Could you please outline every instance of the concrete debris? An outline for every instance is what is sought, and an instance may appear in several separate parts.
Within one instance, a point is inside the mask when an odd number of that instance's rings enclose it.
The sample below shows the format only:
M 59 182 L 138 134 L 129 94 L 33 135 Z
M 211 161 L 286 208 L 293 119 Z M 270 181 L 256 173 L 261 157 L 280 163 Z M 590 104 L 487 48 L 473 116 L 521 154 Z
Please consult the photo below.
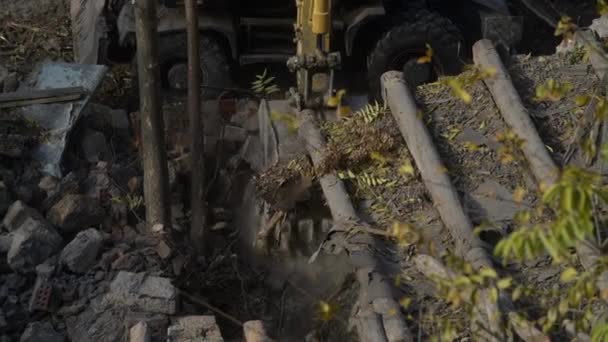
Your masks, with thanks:
M 36 210 L 28 206 L 21 201 L 16 201 L 9 207 L 3 219 L 2 224 L 8 231 L 15 231 L 28 219 L 40 222 L 46 223 L 46 221 L 42 215 Z
M 167 328 L 169 325 L 169 317 L 164 314 L 155 314 L 140 312 L 129 312 L 126 316 L 124 320 L 126 330 L 141 322 L 143 322 L 147 324 L 149 332 L 151 336 L 153 341 L 166 341 Z
M 130 333 L 129 340 L 131 342 L 150 342 L 151 340 L 151 335 L 148 326 L 149 325 L 145 322 L 139 322 L 130 329 Z
M 47 211 L 58 202 L 65 196 L 69 194 L 77 194 L 80 190 L 80 185 L 85 175 L 81 172 L 74 171 L 69 173 L 62 179 L 60 181 L 57 187 L 47 193 L 47 198 L 43 201 L 42 206 L 42 211 Z
M 162 240 L 158 243 L 158 244 L 155 248 L 155 249 L 158 254 L 162 259 L 166 259 L 170 257 L 172 253 L 172 250 L 166 242 Z
M 38 184 L 38 188 L 48 194 L 52 192 L 58 186 L 59 182 L 56 177 L 50 176 L 43 176 L 40 180 Z
M 82 195 L 67 195 L 51 208 L 47 215 L 49 222 L 56 226 L 65 232 L 74 232 L 100 225 L 104 219 L 105 212 L 96 199 Z
M 21 336 L 20 342 L 62 342 L 65 340 L 65 336 L 54 329 L 50 322 L 34 322 L 29 324 Z
M 60 262 L 64 265 L 71 271 L 77 273 L 86 273 L 95 264 L 97 256 L 103 241 L 101 234 L 95 228 L 91 228 L 78 233 L 76 236 L 62 251 L 60 257 Z
M 126 329 L 122 328 L 121 323 L 125 316 L 125 308 L 110 308 L 105 310 L 101 310 L 95 301 L 83 311 L 76 316 L 71 316 L 66 319 L 66 323 L 68 335 L 70 341 L 88 342 L 106 342 L 125 341 L 128 335 Z
M 38 104 L 22 107 L 20 113 L 28 119 L 36 123 L 39 127 L 53 132 L 32 150 L 31 156 L 34 161 L 38 162 L 45 173 L 58 177 L 62 177 L 61 165 L 70 134 L 74 125 L 80 117 L 82 110 L 101 82 L 108 68 L 101 65 L 86 65 L 50 62 L 39 64 L 26 80 L 29 89 L 36 90 L 69 87 L 83 87 L 86 91 L 86 97 L 70 102 L 47 104 Z
M 224 341 L 214 316 L 187 316 L 174 319 L 172 325 L 167 329 L 168 341 L 173 342 L 193 342 L 197 341 L 214 342 L 222 342 Z
M 252 169 L 257 172 L 262 172 L 265 168 L 265 158 L 263 150 L 263 146 L 262 142 L 259 137 L 253 136 L 248 136 L 245 141 L 239 153 L 239 157 L 247 162 Z
M 112 109 L 109 107 L 99 104 L 93 103 L 89 103 L 83 112 L 84 117 L 87 122 L 87 126 L 93 129 L 113 135 L 117 135 L 121 138 L 128 138 L 130 134 L 129 130 L 130 128 L 129 118 L 125 110 L 119 109 Z
M 27 218 L 14 233 L 11 247 L 7 254 L 7 261 L 9 265 L 15 272 L 24 273 L 34 272 L 35 266 L 42 263 L 51 256 L 60 250 L 63 242 L 61 236 L 51 227 L 45 223 L 31 218 Z
M 248 321 L 243 324 L 243 330 L 245 342 L 274 342 L 268 335 L 266 327 L 263 321 L 257 320 L 252 321 Z
M 144 273 L 135 273 L 122 271 L 117 274 L 114 280 L 110 285 L 110 291 L 104 298 L 104 303 L 112 305 L 121 305 L 136 310 L 153 313 L 157 313 L 174 314 L 177 309 L 177 300 L 178 294 L 176 289 L 171 283 L 171 279 L 153 276 L 149 276 Z
M 84 159 L 89 162 L 94 163 L 100 161 L 109 161 L 112 156 L 111 152 L 104 134 L 98 131 L 90 129 L 86 129 L 84 133 L 81 146 Z
M 57 258 L 55 257 L 51 257 L 41 264 L 37 265 L 35 268 L 36 274 L 40 277 L 47 279 L 52 277 L 55 272 L 57 267 L 56 268 Z
M 602 39 L 608 37 L 608 16 L 604 15 L 603 14 L 600 18 L 593 19 L 592 24 L 588 27 L 593 31 L 594 31 L 600 39 Z
M 236 126 L 231 125 L 228 125 L 224 126 L 224 140 L 228 141 L 237 142 L 242 142 L 246 140 L 248 136 L 248 133 L 246 129 Z

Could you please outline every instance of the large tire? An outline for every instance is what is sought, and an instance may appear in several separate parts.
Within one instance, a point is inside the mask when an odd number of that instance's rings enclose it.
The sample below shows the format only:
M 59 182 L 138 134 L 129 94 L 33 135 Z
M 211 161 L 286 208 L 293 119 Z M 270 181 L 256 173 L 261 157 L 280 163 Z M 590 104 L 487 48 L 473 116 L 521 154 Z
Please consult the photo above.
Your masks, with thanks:
M 226 89 L 233 87 L 229 62 L 229 59 L 225 51 L 213 37 L 209 37 L 202 34 L 200 42 L 200 51 L 202 86 L 201 95 L 203 99 L 214 99 Z M 170 86 L 169 77 L 169 71 L 172 65 L 183 63 L 187 64 L 187 38 L 185 34 L 172 34 L 159 37 L 159 63 L 163 96 L 167 97 L 184 96 L 187 92 L 187 79 L 183 79 L 184 89 L 175 89 Z M 136 57 L 132 64 L 132 85 L 134 100 L 138 100 L 138 73 Z
M 435 80 L 438 75 L 458 73 L 462 65 L 459 55 L 459 47 L 463 40 L 460 30 L 449 20 L 435 13 L 424 11 L 418 11 L 411 15 L 399 16 L 403 23 L 394 27 L 386 32 L 369 55 L 367 64 L 369 85 L 372 97 L 379 99 L 381 92 L 380 78 L 384 72 L 391 70 L 404 71 L 405 62 L 415 60 L 419 57 L 424 56 L 427 49 L 426 44 L 430 45 L 433 50 L 433 60 L 429 67 L 429 78 L 426 82 Z M 420 66 L 413 65 L 413 69 Z M 420 85 L 414 82 L 413 86 Z

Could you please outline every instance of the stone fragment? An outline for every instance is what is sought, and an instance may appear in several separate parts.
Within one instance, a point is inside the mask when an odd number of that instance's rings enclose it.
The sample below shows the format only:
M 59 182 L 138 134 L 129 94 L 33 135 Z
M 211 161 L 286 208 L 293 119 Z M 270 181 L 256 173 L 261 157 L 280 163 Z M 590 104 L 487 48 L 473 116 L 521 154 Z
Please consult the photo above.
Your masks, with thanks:
M 135 325 L 130 329 L 129 342 L 150 342 L 151 340 L 151 334 L 147 323 L 145 322 L 141 322 L 141 321 Z
M 604 15 L 600 17 L 592 20 L 592 24 L 588 28 L 595 32 L 600 39 L 602 39 L 608 37 L 608 16 Z
M 29 324 L 21 336 L 20 342 L 62 342 L 65 340 L 65 336 L 54 329 L 50 322 L 34 322 Z
M 110 308 L 105 310 L 101 310 L 94 305 L 88 305 L 86 309 L 75 316 L 70 316 L 66 319 L 66 323 L 69 341 L 88 342 L 105 342 L 128 341 L 128 336 L 127 331 L 122 326 L 122 322 L 125 316 L 125 312 L 124 308 Z
M 197 341 L 214 342 L 222 342 L 224 341 L 214 316 L 187 316 L 174 319 L 171 326 L 167 329 L 168 340 L 174 342 L 193 342 Z
M 268 336 L 267 329 L 263 321 L 257 320 L 252 321 L 248 321 L 243 324 L 243 331 L 245 342 L 272 342 L 273 340 Z
M 154 313 L 174 314 L 177 309 L 177 291 L 171 283 L 171 279 L 153 276 L 148 276 L 144 273 L 135 273 L 122 271 L 117 274 L 114 280 L 110 285 L 110 290 L 104 299 L 106 304 L 123 305 L 135 310 Z
M 48 259 L 44 262 L 40 264 L 35 267 L 36 274 L 40 277 L 45 278 L 51 278 L 54 273 L 56 269 L 56 264 L 57 260 L 56 257 L 53 257 Z
M 98 253 L 102 245 L 103 239 L 101 234 L 95 228 L 91 228 L 78 233 L 76 236 L 62 251 L 60 257 L 60 262 L 64 265 L 71 271 L 77 273 L 86 273 L 95 264 Z
M 58 186 L 59 182 L 56 177 L 50 176 L 46 176 L 42 177 L 38 184 L 38 187 L 47 194 L 51 192 Z
M 41 211 L 47 211 L 64 197 L 69 194 L 77 194 L 80 190 L 80 183 L 86 175 L 82 172 L 72 171 L 59 181 L 58 187 L 57 185 L 54 189 L 47 193 L 47 198 L 43 201 Z
M 124 320 L 126 329 L 133 326 L 139 322 L 145 322 L 148 326 L 149 331 L 153 341 L 167 341 L 167 328 L 169 325 L 169 319 L 167 315 L 163 314 L 155 314 L 140 312 L 129 312 Z
M 92 163 L 100 161 L 107 161 L 111 160 L 111 152 L 104 134 L 100 132 L 95 130 L 87 129 L 84 133 L 84 135 L 81 146 L 84 159 Z
M 105 214 L 104 210 L 96 199 L 82 195 L 73 195 L 71 194 L 64 197 L 50 209 L 47 215 L 50 222 L 64 232 L 74 232 L 78 231 L 99 225 L 103 221 Z
M 9 207 L 6 213 L 2 222 L 3 226 L 9 231 L 13 231 L 19 228 L 27 218 L 32 220 L 45 223 L 46 221 L 42 215 L 36 210 L 28 206 L 21 201 L 16 201 Z
M 15 272 L 24 273 L 28 273 L 33 272 L 36 266 L 42 263 L 51 256 L 60 250 L 63 241 L 60 235 L 49 225 L 31 218 L 27 218 L 19 228 L 14 233 L 11 247 L 7 254 L 7 261 L 9 265 Z
M 158 254 L 162 259 L 166 259 L 171 256 L 172 252 L 172 250 L 165 241 L 161 240 L 155 248 L 155 249 Z

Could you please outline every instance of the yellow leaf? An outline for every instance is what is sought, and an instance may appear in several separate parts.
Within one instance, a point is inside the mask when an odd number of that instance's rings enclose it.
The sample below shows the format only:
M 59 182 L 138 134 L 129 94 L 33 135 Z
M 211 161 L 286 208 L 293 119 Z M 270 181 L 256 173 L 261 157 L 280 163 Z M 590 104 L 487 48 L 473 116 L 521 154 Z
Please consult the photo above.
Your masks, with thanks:
M 415 170 L 410 161 L 411 160 L 407 160 L 400 166 L 399 171 L 399 173 L 403 175 L 414 175 Z
M 407 309 L 411 303 L 412 301 L 412 299 L 408 297 L 403 297 L 399 302 L 400 305 L 405 309 Z
M 497 288 L 494 287 L 489 290 L 489 297 L 492 303 L 496 303 L 498 301 L 499 293 Z
M 433 51 L 432 47 L 428 44 L 426 44 L 426 50 L 425 55 L 419 58 L 418 57 L 417 63 L 420 64 L 424 64 L 431 63 L 432 61 L 433 55 Z
M 562 272 L 560 277 L 560 281 L 564 283 L 567 283 L 572 281 L 577 277 L 578 273 L 573 267 L 569 267 Z
M 491 268 L 486 268 L 488 267 L 481 269 L 479 273 L 481 276 L 485 278 L 496 279 L 498 276 L 495 270 Z
M 597 10 L 599 14 L 603 16 L 608 14 L 608 3 L 605 1 L 607 0 L 598 0 L 597 3 Z
M 499 280 L 496 285 L 500 289 L 504 289 L 502 290 L 509 288 L 512 284 L 512 278 L 508 277 L 509 278 L 504 278 Z
M 464 102 L 466 104 L 470 104 L 472 101 L 472 97 L 470 93 L 464 88 L 464 85 L 459 82 L 455 79 L 452 79 L 447 82 L 451 89 L 453 94 L 458 98 Z
M 523 202 L 524 199 L 527 194 L 527 190 L 525 188 L 521 187 L 517 187 L 513 195 L 513 198 L 514 202 L 519 203 Z
M 575 102 L 577 106 L 583 106 L 589 103 L 590 99 L 590 96 L 586 95 L 579 95 L 575 97 Z
M 319 304 L 319 310 L 320 318 L 324 321 L 328 321 L 332 320 L 335 316 L 337 311 L 337 306 L 331 304 L 325 301 L 320 301 Z

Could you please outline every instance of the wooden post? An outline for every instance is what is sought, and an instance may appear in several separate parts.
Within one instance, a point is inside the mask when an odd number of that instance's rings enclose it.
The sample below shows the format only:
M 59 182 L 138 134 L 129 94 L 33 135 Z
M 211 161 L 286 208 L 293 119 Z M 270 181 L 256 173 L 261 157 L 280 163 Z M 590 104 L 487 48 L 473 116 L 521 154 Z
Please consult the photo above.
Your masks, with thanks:
M 522 147 L 522 151 L 526 157 L 539 184 L 543 183 L 547 186 L 553 185 L 559 177 L 559 170 L 552 159 L 537 131 L 514 85 L 506 68 L 502 62 L 492 42 L 486 38 L 475 43 L 473 47 L 473 57 L 476 64 L 483 68 L 492 68 L 497 72 L 494 76 L 484 80 L 491 94 L 505 121 L 513 130 L 517 136 L 525 141 Z
M 353 312 L 358 333 L 361 341 L 387 342 L 406 342 L 413 341 L 413 337 L 400 310 L 399 305 L 393 297 L 396 292 L 392 281 L 385 274 L 383 265 L 387 261 L 382 259 L 382 255 L 372 253 L 381 249 L 376 240 L 368 234 L 363 232 L 351 234 L 343 231 L 335 230 L 328 235 L 336 239 L 338 245 L 342 246 L 347 250 L 360 286 L 358 304 Z M 366 225 L 357 214 L 343 182 L 333 172 L 324 175 L 318 179 L 335 223 L 353 223 L 361 227 Z M 326 144 L 320 130 L 316 125 L 313 112 L 309 110 L 304 110 L 299 114 L 300 121 L 299 134 L 305 144 L 313 163 L 317 168 L 323 161 L 323 154 L 326 149 Z M 350 243 L 357 248 L 349 247 Z
M 169 201 L 167 160 L 164 136 L 164 126 L 162 112 L 162 104 L 160 88 L 160 71 L 158 62 L 157 11 L 156 0 L 139 0 L 134 2 L 136 29 L 137 55 L 138 73 L 139 77 L 141 125 L 144 177 L 144 191 L 146 210 L 146 220 L 149 226 L 161 223 L 170 230 L 171 220 Z
M 204 154 L 204 145 L 203 124 L 201 116 L 201 97 L 200 99 L 201 81 L 200 50 L 200 37 L 198 25 L 197 0 L 185 0 L 185 7 L 187 27 L 188 47 L 188 104 L 191 144 L 191 216 L 190 237 L 199 254 L 204 254 L 205 244 L 205 236 L 206 210 L 204 194 L 205 181 Z

